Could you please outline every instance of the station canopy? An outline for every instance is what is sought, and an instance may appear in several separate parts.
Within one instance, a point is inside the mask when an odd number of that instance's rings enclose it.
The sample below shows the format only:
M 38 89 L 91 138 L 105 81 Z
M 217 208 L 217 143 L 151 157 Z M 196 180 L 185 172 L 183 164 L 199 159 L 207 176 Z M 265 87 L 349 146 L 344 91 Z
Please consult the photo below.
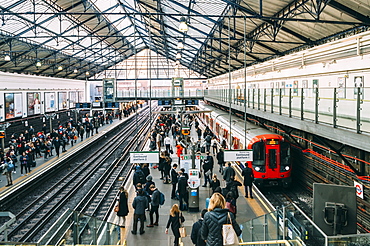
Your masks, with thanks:
M 112 69 L 126 60 L 145 50 L 149 50 L 174 63 L 178 60 L 181 66 L 196 73 L 205 78 L 210 78 L 288 54 L 368 30 L 369 22 L 370 2 L 366 0 L 207 0 L 0 0 L 1 15 L 0 24 L 0 71 L 13 72 L 78 79 L 97 78 L 107 70 Z M 180 21 L 187 25 L 188 30 L 179 30 Z M 184 47 L 178 47 L 181 41 Z

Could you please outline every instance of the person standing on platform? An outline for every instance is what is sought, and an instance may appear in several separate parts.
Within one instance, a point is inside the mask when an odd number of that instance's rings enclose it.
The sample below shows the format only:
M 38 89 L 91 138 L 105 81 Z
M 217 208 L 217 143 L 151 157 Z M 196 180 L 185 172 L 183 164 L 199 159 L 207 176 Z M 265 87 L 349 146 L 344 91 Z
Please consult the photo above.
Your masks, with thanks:
M 177 150 L 176 152 L 178 157 L 178 161 L 180 164 L 180 156 L 182 155 L 183 151 L 183 147 L 179 142 L 176 146 Z
M 171 225 L 171 228 L 175 238 L 174 241 L 174 246 L 178 246 L 179 244 L 180 233 L 179 229 L 180 227 L 180 223 L 182 223 L 186 220 L 185 219 L 180 212 L 178 204 L 174 204 L 171 209 L 170 211 L 170 215 L 167 223 L 165 233 L 168 234 L 168 229 Z
M 203 209 L 201 212 L 201 217 L 198 221 L 193 224 L 191 233 L 191 237 L 192 243 L 196 246 L 205 246 L 206 244 L 206 243 L 201 237 L 201 235 L 200 230 L 202 226 L 204 218 L 204 216 L 207 212 L 207 209 Z
M 119 197 L 119 204 L 118 202 L 119 209 L 117 213 L 118 219 L 118 225 L 123 228 L 125 228 L 126 216 L 127 216 L 129 212 L 128 203 L 128 194 L 126 190 L 125 190 L 123 186 L 122 185 L 119 189 L 120 192 Z
M 164 170 L 164 184 L 169 184 L 170 173 L 171 169 L 171 165 L 172 161 L 171 157 L 167 156 L 165 157 Z
M 85 130 L 83 126 L 81 124 L 79 131 L 80 136 L 81 140 L 82 142 L 83 140 L 83 136 L 85 132 Z
M 215 155 L 216 155 L 218 151 L 217 148 L 218 142 L 216 138 L 217 137 L 213 137 L 211 141 L 212 150 L 212 154 Z
M 53 146 L 55 147 L 56 155 L 59 157 L 61 143 L 58 136 L 53 140 Z
M 167 135 L 164 139 L 164 143 L 167 153 L 170 153 L 171 147 L 171 140 L 169 136 Z
M 12 184 L 12 175 L 13 169 L 12 171 L 9 167 L 10 164 L 12 164 L 14 168 L 14 164 L 12 162 L 11 158 L 7 157 L 4 161 L 3 159 L 1 166 L 2 174 L 6 176 L 7 180 L 7 184 L 6 187 L 11 186 Z M 2 156 L 3 158 L 3 155 Z
M 212 155 L 211 157 L 209 152 L 207 152 L 206 155 L 207 155 L 206 158 L 209 162 L 211 173 L 210 178 L 212 177 L 214 165 L 214 160 Z
M 133 230 L 130 232 L 135 235 L 137 234 L 137 226 L 139 219 L 140 221 L 140 227 L 139 231 L 140 235 L 144 234 L 145 233 L 144 229 L 145 211 L 149 206 L 148 201 L 144 193 L 143 189 L 138 189 L 137 194 L 137 196 L 135 197 L 133 202 L 132 205 L 134 209 L 134 213 Z
M 176 188 L 178 181 L 178 174 L 176 170 L 178 165 L 175 163 L 174 165 L 173 163 L 173 168 L 171 170 L 171 182 L 172 186 L 171 199 L 176 199 Z
M 159 172 L 160 170 L 161 176 L 160 180 L 163 180 L 164 178 L 164 169 L 166 160 L 165 157 L 166 157 L 164 152 L 163 151 L 160 153 L 158 167 Z
M 205 159 L 203 162 L 202 169 L 203 167 L 204 179 L 205 183 L 204 184 L 202 187 L 207 187 L 207 183 L 209 182 L 210 184 L 211 182 L 210 178 L 212 174 L 210 162 L 208 159 Z
M 23 169 L 25 169 L 25 174 L 28 175 L 28 169 L 27 164 L 28 166 L 28 155 L 27 157 L 26 152 L 23 152 L 19 159 L 21 167 L 21 174 L 23 177 Z
M 183 172 L 181 170 L 179 173 L 178 185 L 179 201 L 179 206 L 181 211 L 186 211 L 188 208 L 188 183 L 186 178 Z
M 218 174 L 213 174 L 213 177 L 210 183 L 211 188 L 212 190 L 212 194 L 214 193 L 217 187 L 220 187 L 221 183 L 220 185 L 220 180 L 218 180 L 217 175 Z
M 229 211 L 226 207 L 226 202 L 224 197 L 219 193 L 214 193 L 210 200 L 208 211 L 204 216 L 204 220 L 200 231 L 202 239 L 206 241 L 207 246 L 223 246 L 222 226 L 225 224 L 232 224 L 233 228 L 238 237 L 242 232 L 240 228 L 235 219 L 235 216 L 231 213 Z
M 145 175 L 141 169 L 140 165 L 136 166 L 135 171 L 133 177 L 133 184 L 135 187 L 136 190 L 137 184 L 139 184 L 139 182 L 142 186 L 143 185 L 147 182 L 146 181 Z
M 222 175 L 223 174 L 224 158 L 224 148 L 223 150 L 222 146 L 217 154 L 216 159 L 217 157 L 217 161 L 219 165 L 219 171 Z
M 209 134 L 205 137 L 206 151 L 207 152 L 211 151 L 210 150 L 212 139 L 211 135 Z
M 245 193 L 245 197 L 248 198 L 248 188 L 249 190 L 249 195 L 253 200 L 252 189 L 252 185 L 254 180 L 254 176 L 253 171 L 249 166 L 248 168 L 248 162 L 247 164 L 246 162 L 245 167 L 242 171 L 242 175 L 244 178 Z
M 151 202 L 150 215 L 149 213 L 150 219 L 150 224 L 146 226 L 148 227 L 151 227 L 158 226 L 159 218 L 160 193 L 158 189 L 156 188 L 154 184 L 152 184 L 149 188 L 151 191 L 152 192 L 151 197 Z M 153 222 L 153 216 L 154 212 L 156 215 L 156 219 L 154 223 Z
M 224 171 L 223 178 L 226 182 L 229 182 L 231 179 L 231 177 L 235 177 L 235 171 L 231 166 L 231 162 L 228 162 L 228 167 L 226 167 Z
M 197 126 L 196 130 L 198 138 L 198 140 L 201 140 L 202 134 L 202 130 L 198 127 Z

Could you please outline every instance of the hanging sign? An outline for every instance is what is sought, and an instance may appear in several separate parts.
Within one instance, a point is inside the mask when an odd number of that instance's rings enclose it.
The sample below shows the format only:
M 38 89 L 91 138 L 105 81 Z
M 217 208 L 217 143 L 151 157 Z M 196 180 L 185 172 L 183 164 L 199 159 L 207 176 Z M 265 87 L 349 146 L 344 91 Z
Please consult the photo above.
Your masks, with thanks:
M 242 162 L 253 161 L 253 150 L 225 150 L 224 153 L 224 161 L 238 161 Z
M 364 191 L 363 186 L 362 184 L 355 181 L 354 182 L 354 186 L 356 189 L 356 195 L 362 199 L 364 199 Z
M 147 152 L 130 152 L 130 163 L 159 163 L 159 151 L 149 151 Z

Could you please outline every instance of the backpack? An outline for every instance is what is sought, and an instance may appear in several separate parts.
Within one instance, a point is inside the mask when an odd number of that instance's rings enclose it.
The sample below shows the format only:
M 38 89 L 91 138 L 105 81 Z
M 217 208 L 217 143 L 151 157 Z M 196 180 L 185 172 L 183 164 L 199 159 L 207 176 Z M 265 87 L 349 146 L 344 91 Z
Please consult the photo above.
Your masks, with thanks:
M 143 171 L 139 171 L 138 173 L 137 171 L 139 183 L 144 184 L 146 183 L 145 173 L 144 175 Z
M 14 169 L 14 164 L 13 163 L 9 163 L 7 169 L 8 172 L 12 172 Z
M 159 190 L 159 205 L 164 205 L 165 201 L 165 195 L 161 192 Z

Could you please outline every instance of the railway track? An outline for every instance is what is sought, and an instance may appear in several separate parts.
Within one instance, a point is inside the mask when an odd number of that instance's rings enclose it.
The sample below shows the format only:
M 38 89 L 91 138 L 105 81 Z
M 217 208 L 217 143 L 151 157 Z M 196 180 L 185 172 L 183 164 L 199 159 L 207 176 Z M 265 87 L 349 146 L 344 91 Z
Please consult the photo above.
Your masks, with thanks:
M 56 174 L 54 179 L 44 181 L 45 187 L 41 191 L 38 187 L 34 187 L 35 192 L 25 197 L 23 204 L 9 204 L 9 211 L 13 212 L 16 216 L 17 220 L 12 226 L 8 236 L 11 241 L 22 242 L 37 242 L 40 237 L 44 234 L 49 226 L 67 209 L 72 209 L 83 212 L 92 216 L 96 216 L 100 218 L 104 218 L 111 207 L 117 193 L 117 188 L 118 184 L 114 185 L 117 178 L 127 176 L 131 168 L 128 164 L 128 159 L 129 151 L 133 149 L 136 144 L 135 131 L 135 123 L 139 123 L 141 131 L 136 132 L 140 135 L 145 135 L 144 131 L 149 129 L 149 123 L 143 124 L 149 118 L 141 116 L 139 122 L 135 122 L 135 116 L 125 124 L 125 128 L 122 131 L 103 143 L 101 147 L 91 153 L 84 161 L 71 165 L 71 169 L 62 173 Z M 116 152 L 123 153 L 122 158 L 115 158 Z

